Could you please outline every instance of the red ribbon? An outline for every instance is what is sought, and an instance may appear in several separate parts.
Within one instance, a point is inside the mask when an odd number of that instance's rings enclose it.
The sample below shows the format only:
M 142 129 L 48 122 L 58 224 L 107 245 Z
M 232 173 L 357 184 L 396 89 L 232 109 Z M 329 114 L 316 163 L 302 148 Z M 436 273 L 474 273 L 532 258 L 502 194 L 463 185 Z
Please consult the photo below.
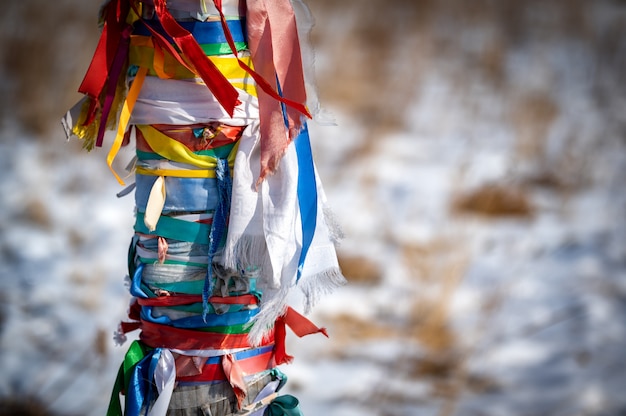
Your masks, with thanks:
M 254 71 L 239 59 L 239 65 L 251 75 L 260 88 L 258 95 L 260 116 L 261 154 L 261 168 L 257 185 L 270 173 L 275 171 L 290 141 L 296 137 L 302 127 L 304 116 L 312 118 L 305 105 L 306 95 L 300 47 L 295 17 L 290 0 L 255 0 L 247 3 L 247 21 L 248 43 L 255 69 Z M 226 37 L 233 53 L 237 55 L 233 40 L 222 10 L 222 0 L 214 0 L 214 4 L 219 12 Z M 282 103 L 286 104 L 284 116 Z M 279 87 L 281 94 L 277 92 Z
M 142 306 L 148 306 L 167 307 L 185 305 L 202 302 L 202 295 L 176 295 L 174 296 L 162 296 L 151 298 L 138 298 L 137 303 Z M 242 296 L 218 297 L 212 297 L 208 299 L 208 303 L 227 304 L 244 304 L 242 305 L 258 304 L 258 299 L 253 295 L 240 295 Z
M 178 328 L 171 326 L 157 324 L 141 320 L 140 328 L 142 331 L 140 335 L 140 340 L 147 345 L 155 348 L 159 347 L 173 349 L 189 350 L 202 349 L 225 349 L 248 348 L 252 347 L 248 339 L 248 334 L 223 334 Z M 267 338 L 264 345 L 272 343 L 274 338 L 272 332 Z
M 284 315 L 283 315 L 277 319 L 274 330 L 275 342 L 275 357 L 276 365 L 292 362 L 293 356 L 288 355 L 285 349 L 286 327 L 287 326 L 299 337 L 301 337 L 316 333 L 321 333 L 327 337 L 328 337 L 326 329 L 318 327 L 305 317 L 290 307 L 288 307 Z
M 168 11 L 165 0 L 154 0 L 154 8 L 161 24 L 165 31 L 174 41 L 186 57 L 218 101 L 228 114 L 232 117 L 234 113 L 234 109 L 240 102 L 238 99 L 238 93 L 236 90 L 219 70 L 207 57 L 191 33 L 178 24 Z
M 238 408 L 241 409 L 244 400 L 247 394 L 246 384 L 244 380 L 244 372 L 239 363 L 232 354 L 223 355 L 221 362 L 222 368 L 226 378 L 229 382 L 237 399 Z
M 105 21 L 97 47 L 85 76 L 79 87 L 78 91 L 90 97 L 91 101 L 87 118 L 84 124 L 90 124 L 95 118 L 96 112 L 100 105 L 99 99 L 103 91 L 116 57 L 118 51 L 125 41 L 123 37 L 124 28 L 126 27 L 126 19 L 129 9 L 129 1 L 116 0 L 112 0 L 105 6 L 104 13 Z M 106 124 L 106 119 L 100 121 Z
M 182 382 L 201 382 L 222 381 L 227 380 L 227 374 L 231 371 L 225 371 L 225 367 L 232 363 L 234 357 L 227 358 L 230 362 L 225 365 L 221 359 L 220 363 L 199 365 L 197 361 L 198 357 L 191 357 L 182 355 L 176 358 L 176 363 L 177 379 Z M 273 352 L 269 351 L 265 353 L 236 361 L 239 368 L 243 376 L 255 374 L 274 367 Z

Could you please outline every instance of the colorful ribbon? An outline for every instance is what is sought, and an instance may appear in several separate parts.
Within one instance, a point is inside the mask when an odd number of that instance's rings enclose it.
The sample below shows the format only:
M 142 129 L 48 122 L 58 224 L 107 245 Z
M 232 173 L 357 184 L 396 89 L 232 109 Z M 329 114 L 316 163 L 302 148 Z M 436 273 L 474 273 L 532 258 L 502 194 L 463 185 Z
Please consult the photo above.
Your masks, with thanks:
M 88 96 L 91 101 L 87 117 L 83 124 L 86 125 L 91 124 L 94 120 L 101 96 L 110 73 L 113 69 L 114 62 L 120 63 L 116 59 L 119 50 L 124 48 L 124 43 L 128 41 L 122 36 L 127 26 L 126 20 L 129 10 L 129 1 L 113 0 L 106 4 L 103 10 L 104 18 L 104 24 L 97 47 L 84 78 L 79 86 L 78 91 Z M 106 119 L 102 119 L 100 123 L 106 123 Z
M 123 105 L 118 123 L 118 126 L 115 139 L 107 156 L 107 165 L 118 181 L 121 185 L 125 185 L 124 181 L 116 173 L 112 166 L 113 161 L 118 152 L 121 147 L 131 114 L 140 91 L 147 72 L 147 68 L 140 68 L 137 73 L 128 93 Z
M 190 64 L 192 65 L 227 113 L 232 117 L 234 113 L 234 109 L 239 103 L 237 92 L 224 76 L 206 56 L 196 41 L 191 33 L 181 26 L 171 15 L 167 8 L 165 0 L 154 0 L 154 8 L 161 24 L 168 35 L 173 39 L 176 44 L 188 59 Z
M 186 21 L 178 22 L 181 27 L 189 32 L 200 45 L 205 44 L 227 44 L 227 38 L 220 21 L 208 21 L 202 22 L 196 20 L 192 21 Z M 146 26 L 149 26 L 165 37 L 171 44 L 176 42 L 171 38 L 158 20 L 143 20 L 136 23 L 132 35 L 151 36 L 153 32 Z M 245 24 L 245 18 L 240 19 L 230 19 L 226 20 L 229 32 L 232 36 L 234 43 L 246 43 Z M 227 53 L 231 53 L 230 46 Z
M 231 354 L 230 359 L 236 361 L 243 376 L 255 374 L 273 368 L 273 345 L 269 345 L 258 348 L 250 349 L 240 352 Z M 197 373 L 178 377 L 179 382 L 183 383 L 200 382 L 211 382 L 228 380 L 223 365 L 224 356 L 209 357 Z
M 307 126 L 305 125 L 295 141 L 296 150 L 298 162 L 298 176 L 297 191 L 302 233 L 302 245 L 299 258 L 297 273 L 297 282 L 302 275 L 305 260 L 309 249 L 312 242 L 317 224 L 317 210 L 318 206 L 317 193 L 317 187 L 315 175 L 313 159 Z

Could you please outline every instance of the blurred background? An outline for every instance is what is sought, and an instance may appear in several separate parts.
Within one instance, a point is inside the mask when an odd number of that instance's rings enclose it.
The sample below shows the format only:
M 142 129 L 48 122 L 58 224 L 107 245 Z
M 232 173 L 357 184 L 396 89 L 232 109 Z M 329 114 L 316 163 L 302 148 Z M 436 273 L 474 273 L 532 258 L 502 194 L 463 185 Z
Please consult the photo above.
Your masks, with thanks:
M 315 322 L 328 328 L 331 338 L 288 339 L 295 362 L 283 369 L 290 379 L 286 388 L 300 399 L 303 413 L 310 416 L 397 415 L 626 415 L 626 77 L 626 2 L 621 0 L 306 0 L 317 20 L 309 39 L 316 49 L 318 95 L 326 112 L 336 119 L 336 126 L 311 124 L 316 161 L 333 210 L 346 235 L 338 254 L 349 285 L 320 301 L 312 316 Z M 105 166 L 105 150 L 83 151 L 79 142 L 66 142 L 58 119 L 80 96 L 76 91 L 96 46 L 98 1 L 60 0 L 4 1 L 0 18 L 0 268 L 0 415 L 104 415 L 117 369 L 127 346 L 115 347 L 111 336 L 125 316 L 129 298 L 124 282 L 127 245 L 132 233 L 133 197 L 117 198 L 120 187 Z

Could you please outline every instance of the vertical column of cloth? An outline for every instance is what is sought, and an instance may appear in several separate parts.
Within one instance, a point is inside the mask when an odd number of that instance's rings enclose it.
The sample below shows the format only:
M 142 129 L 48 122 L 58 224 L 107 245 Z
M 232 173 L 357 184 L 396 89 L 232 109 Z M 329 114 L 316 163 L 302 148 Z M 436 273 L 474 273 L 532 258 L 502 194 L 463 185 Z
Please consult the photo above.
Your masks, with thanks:
M 178 21 L 173 17 L 191 14 L 175 12 L 176 7 L 199 2 L 183 0 L 145 0 L 130 3 L 135 16 L 127 50 L 129 74 L 138 74 L 126 100 L 137 104 L 126 112 L 118 130 L 122 132 L 130 115 L 136 138 L 136 220 L 129 255 L 130 292 L 134 296 L 129 315 L 132 321 L 123 325 L 123 332 L 140 328 L 139 340 L 133 343 L 120 370 L 108 415 L 122 415 L 118 392 L 126 392 L 125 415 L 182 416 L 204 414 L 216 416 L 261 415 L 268 405 L 280 410 L 277 414 L 299 415 L 296 399 L 290 396 L 277 399 L 277 392 L 287 380 L 275 366 L 292 360 L 285 350 L 286 326 L 300 336 L 325 332 L 288 307 L 280 317 L 274 317 L 261 341 L 252 345 L 249 335 L 253 323 L 260 315 L 263 294 L 256 286 L 264 287 L 266 301 L 272 297 L 258 261 L 227 263 L 223 252 L 231 214 L 232 172 L 239 142 L 246 127 L 271 122 L 270 118 L 259 119 L 259 91 L 268 92 L 268 83 L 256 72 L 248 46 L 246 18 L 255 16 L 223 15 L 221 1 L 213 0 L 218 16 L 207 21 Z M 292 65 L 280 58 L 278 69 L 269 54 L 262 68 L 278 74 L 281 85 L 290 86 L 289 93 L 302 91 L 288 100 L 274 93 L 269 98 L 300 108 L 298 115 L 285 126 L 298 130 L 301 114 L 309 115 L 304 103 L 304 91 L 299 68 L 299 51 L 292 12 L 273 7 L 271 28 L 277 36 L 272 44 L 277 47 L 283 36 L 288 43 Z M 303 228 L 302 265 L 315 228 Z M 241 0 L 223 0 L 229 10 Z M 204 7 L 194 15 L 206 16 L 208 8 Z M 117 139 L 109 163 L 122 141 Z M 145 6 L 154 7 L 155 14 L 145 13 Z M 275 50 L 274 59 L 288 56 Z M 257 8 L 257 18 L 268 13 Z M 275 19 L 281 16 L 291 16 L 285 22 Z M 283 33 L 282 26 L 294 29 Z M 316 207 L 316 199 L 306 205 Z M 317 218 L 313 209 L 310 218 Z
M 256 289 L 255 270 L 240 271 L 223 269 L 215 260 L 221 255 L 228 220 L 231 188 L 229 161 L 237 148 L 238 138 L 243 128 L 210 125 L 204 128 L 213 131 L 212 141 L 201 141 L 197 126 L 137 126 L 137 166 L 142 168 L 136 176 L 136 235 L 131 248 L 131 293 L 137 300 L 130 316 L 139 322 L 140 342 L 152 351 L 169 350 L 174 356 L 177 388 L 172 392 L 169 414 L 193 414 L 202 406 L 212 410 L 211 414 L 228 415 L 243 407 L 253 404 L 259 391 L 272 380 L 284 378 L 275 369 L 273 335 L 260 346 L 250 346 L 247 335 L 253 318 L 258 313 L 261 294 Z M 145 218 L 153 203 L 153 186 L 164 187 L 158 206 L 161 212 L 153 226 L 146 226 Z M 189 400 L 189 395 L 196 394 L 202 385 L 207 386 L 205 398 Z M 149 384 L 139 391 L 149 392 L 153 403 L 155 394 Z M 150 407 L 151 399 L 142 401 L 144 407 Z M 187 177 L 188 172 L 193 172 L 195 177 Z M 168 167 L 166 176 L 161 168 Z

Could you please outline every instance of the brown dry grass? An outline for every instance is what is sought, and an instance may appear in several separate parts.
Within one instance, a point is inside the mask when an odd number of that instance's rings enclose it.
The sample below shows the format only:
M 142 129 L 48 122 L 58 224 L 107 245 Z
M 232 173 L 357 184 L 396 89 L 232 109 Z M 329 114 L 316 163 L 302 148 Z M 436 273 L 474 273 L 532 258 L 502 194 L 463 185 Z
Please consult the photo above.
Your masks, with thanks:
M 507 185 L 495 184 L 486 184 L 474 190 L 465 192 L 455 196 L 452 203 L 453 211 L 459 214 L 474 214 L 492 218 L 511 217 L 528 218 L 532 216 L 534 212 L 534 208 L 528 191 L 519 186 L 513 185 Z
M 98 32 L 96 21 L 99 2 L 83 2 L 68 0 L 49 2 L 37 0 L 27 2 L 7 1 L 0 19 L 0 75 L 5 82 L 0 88 L 0 122 L 5 122 L 9 119 L 14 119 L 27 131 L 37 134 L 42 137 L 49 137 L 51 128 L 58 125 L 60 118 L 80 95 L 76 92 L 83 74 L 86 69 L 97 40 Z
M 461 239 L 447 236 L 422 244 L 404 244 L 400 246 L 401 260 L 409 271 L 415 284 L 408 313 L 402 317 L 385 314 L 374 315 L 370 320 L 345 314 L 325 318 L 333 335 L 333 348 L 326 353 L 338 359 L 344 358 L 349 350 L 351 359 L 358 359 L 352 347 L 364 343 L 396 339 L 406 346 L 405 352 L 386 370 L 396 378 L 411 380 L 424 380 L 429 383 L 431 398 L 453 403 L 466 391 L 478 392 L 498 388 L 495 381 L 467 372 L 466 362 L 474 346 L 459 338 L 451 320 L 453 297 L 465 274 L 469 258 Z M 366 404 L 378 407 L 385 403 L 403 403 L 409 405 L 418 399 L 389 388 L 382 380 L 374 389 L 370 398 L 365 400 Z M 445 405 L 440 414 L 447 414 L 452 407 Z M 495 308 L 490 308 L 484 313 L 492 313 Z
M 33 397 L 5 397 L 0 399 L 0 415 L 11 416 L 53 416 L 54 414 L 41 404 L 39 400 Z
M 524 159 L 538 159 L 543 157 L 546 152 L 545 148 L 547 141 L 547 136 L 549 128 L 559 114 L 559 109 L 558 105 L 550 95 L 546 91 L 531 93 L 515 101 L 512 107 L 511 112 L 512 125 L 517 133 L 517 146 L 516 155 Z
M 344 314 L 326 318 L 330 323 L 332 329 L 334 349 L 336 348 L 335 353 L 342 351 L 344 346 L 367 341 L 393 338 L 399 336 L 401 328 L 394 328 L 387 324 L 375 320 L 363 319 L 352 315 Z
M 382 271 L 379 265 L 374 261 L 364 256 L 353 256 L 343 255 L 339 254 L 339 264 L 344 275 L 350 284 L 360 284 L 369 286 L 379 284 L 382 279 Z

